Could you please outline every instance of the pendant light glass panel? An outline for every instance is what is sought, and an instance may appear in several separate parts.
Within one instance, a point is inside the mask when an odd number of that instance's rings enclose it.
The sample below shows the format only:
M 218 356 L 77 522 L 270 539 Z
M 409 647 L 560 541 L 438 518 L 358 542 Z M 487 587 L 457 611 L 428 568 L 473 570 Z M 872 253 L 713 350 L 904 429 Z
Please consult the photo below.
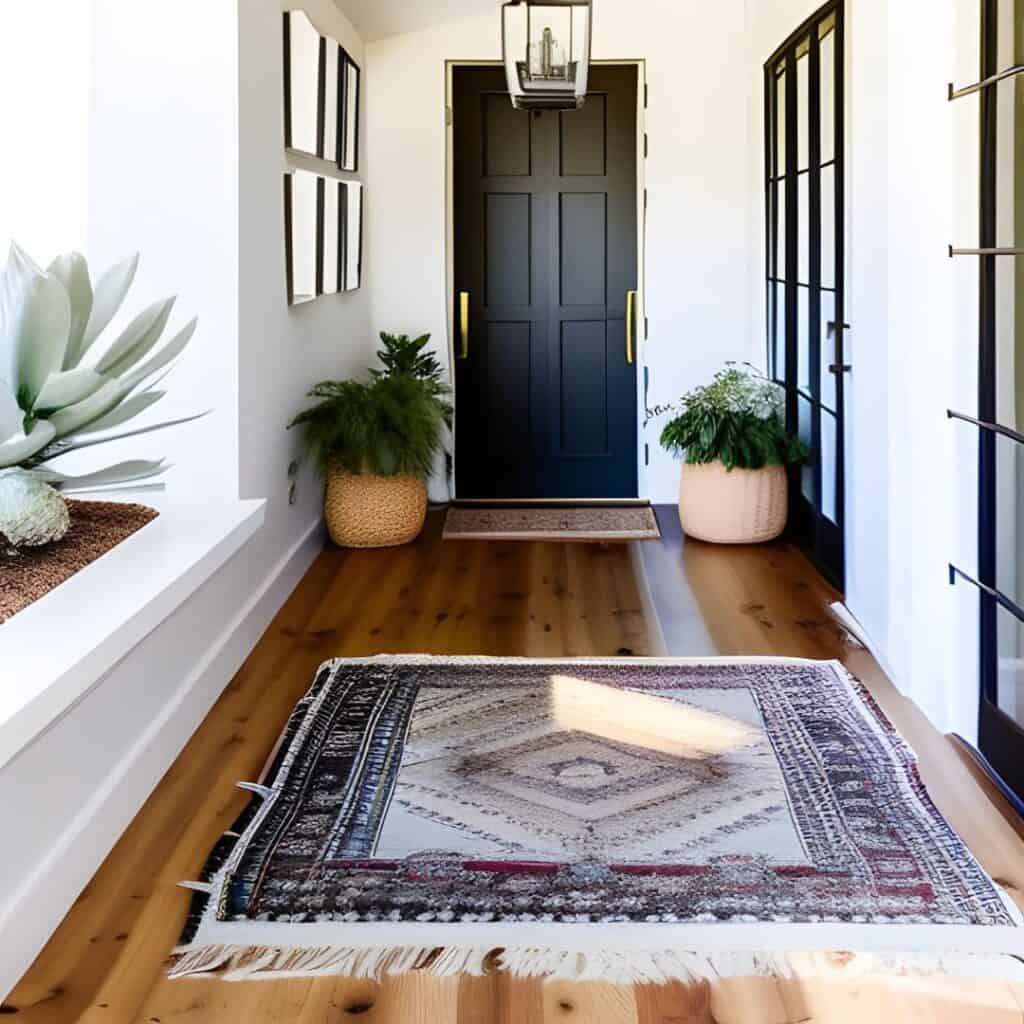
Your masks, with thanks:
M 508 87 L 514 106 L 518 108 L 578 109 L 586 99 L 591 46 L 592 9 L 590 0 L 550 0 L 544 3 L 519 0 L 503 6 L 503 46 Z

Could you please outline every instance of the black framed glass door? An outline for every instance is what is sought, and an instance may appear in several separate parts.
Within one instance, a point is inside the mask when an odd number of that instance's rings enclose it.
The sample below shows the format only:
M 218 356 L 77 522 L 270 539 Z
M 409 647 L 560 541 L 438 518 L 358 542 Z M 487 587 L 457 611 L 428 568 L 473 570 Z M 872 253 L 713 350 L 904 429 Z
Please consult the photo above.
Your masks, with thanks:
M 797 29 L 765 64 L 766 258 L 768 366 L 771 376 L 786 388 L 787 424 L 812 448 L 809 461 L 791 476 L 791 530 L 825 576 L 841 590 L 845 587 L 845 555 L 844 378 L 849 369 L 845 361 L 844 224 L 844 60 L 842 0 L 832 0 Z
M 978 587 L 980 604 L 980 673 L 979 748 L 984 761 L 1008 794 L 1024 813 L 1024 498 L 1024 107 L 1024 0 L 981 0 L 982 41 L 979 81 L 950 90 L 950 101 L 977 104 L 980 123 L 980 229 L 977 247 L 950 247 L 950 257 L 979 261 L 978 414 L 951 410 L 949 416 L 962 428 L 978 432 L 979 525 L 977 578 L 959 566 L 950 566 L 950 582 L 965 581 Z

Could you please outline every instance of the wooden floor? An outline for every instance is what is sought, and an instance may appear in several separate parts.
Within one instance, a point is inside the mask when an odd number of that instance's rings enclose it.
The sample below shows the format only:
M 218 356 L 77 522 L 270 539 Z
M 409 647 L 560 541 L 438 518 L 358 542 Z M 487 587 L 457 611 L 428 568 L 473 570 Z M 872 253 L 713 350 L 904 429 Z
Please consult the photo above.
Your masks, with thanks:
M 413 547 L 381 552 L 324 552 L 71 911 L 51 941 L 2 1008 L 23 1024 L 255 1022 L 385 1024 L 787 1024 L 818 1022 L 906 1021 L 968 1023 L 1024 1021 L 1024 989 L 1005 982 L 876 978 L 830 972 L 827 957 L 810 958 L 797 979 L 733 979 L 710 985 L 624 988 L 511 980 L 500 974 L 480 979 L 437 980 L 415 974 L 380 984 L 327 979 L 242 983 L 165 979 L 165 961 L 179 934 L 190 898 L 176 883 L 197 875 L 210 848 L 248 799 L 234 783 L 257 778 L 291 707 L 307 688 L 319 662 L 332 656 L 408 652 L 551 656 L 660 653 L 658 630 L 649 628 L 649 590 L 638 585 L 628 546 L 440 541 L 440 519 L 432 517 L 423 538 Z M 991 873 L 1018 896 L 1024 891 L 1024 839 L 997 808 L 992 792 L 910 704 L 897 695 L 866 652 L 854 648 L 825 610 L 835 596 L 797 552 L 786 545 L 730 549 L 682 543 L 675 532 L 662 544 L 659 577 L 651 581 L 671 653 L 767 654 L 843 659 L 869 686 L 921 757 L 923 774 L 937 803 Z

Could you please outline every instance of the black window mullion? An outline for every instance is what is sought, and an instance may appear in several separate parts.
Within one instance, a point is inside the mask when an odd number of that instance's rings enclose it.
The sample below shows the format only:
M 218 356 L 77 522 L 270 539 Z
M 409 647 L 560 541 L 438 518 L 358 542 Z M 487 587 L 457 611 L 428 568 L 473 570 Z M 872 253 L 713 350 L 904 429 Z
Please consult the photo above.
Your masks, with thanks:
M 997 413 L 996 371 L 996 256 L 979 256 L 979 375 L 978 420 L 994 423 Z M 978 565 L 979 579 L 985 588 L 994 589 L 997 583 L 996 503 L 997 499 L 996 434 L 982 430 L 979 436 L 979 500 Z M 981 146 L 980 165 L 980 249 L 995 247 L 997 232 L 997 165 L 998 95 L 995 89 L 984 89 L 980 94 Z M 980 615 L 981 698 L 998 705 L 998 606 L 982 588 Z M 983 0 L 981 62 L 983 79 L 996 73 L 998 57 L 998 0 Z
M 774 70 L 766 65 L 765 72 L 765 165 L 766 176 L 765 199 L 766 251 L 766 279 L 765 283 L 766 307 L 767 366 L 769 376 L 778 377 L 778 368 L 775 364 L 776 345 L 775 340 L 777 320 L 775 313 L 775 289 L 774 280 L 776 276 L 777 188 L 775 181 L 777 155 L 774 142 L 777 137 L 776 123 L 777 113 L 774 92 Z
M 799 429 L 799 415 L 796 385 L 798 376 L 798 291 L 796 285 L 798 274 L 798 190 L 799 184 L 797 172 L 798 154 L 798 138 L 796 52 L 794 47 L 785 56 L 786 78 L 785 85 L 786 107 L 785 134 L 786 160 L 785 190 L 786 200 L 786 222 L 784 227 L 786 240 L 785 299 L 786 309 L 785 320 L 786 332 L 784 377 L 787 382 L 786 393 L 786 413 L 788 430 L 795 432 Z
M 835 407 L 837 459 L 836 476 L 836 519 L 841 535 L 845 538 L 845 366 L 847 359 L 844 349 L 847 314 L 845 296 L 845 82 L 845 3 L 841 0 L 836 5 L 835 25 L 834 92 L 835 113 L 833 122 L 835 134 L 834 144 L 835 222 L 835 320 L 838 342 L 835 354 Z M 845 549 L 842 554 L 845 575 Z
M 811 28 L 808 58 L 808 126 L 809 158 L 808 197 L 809 282 L 808 301 L 808 357 L 810 372 L 810 390 L 812 397 L 812 456 L 817 462 L 817 470 L 814 474 L 813 498 L 816 511 L 820 516 L 823 512 L 823 464 L 820 389 L 821 367 L 821 301 L 822 229 L 821 206 L 821 132 L 820 46 L 818 26 Z

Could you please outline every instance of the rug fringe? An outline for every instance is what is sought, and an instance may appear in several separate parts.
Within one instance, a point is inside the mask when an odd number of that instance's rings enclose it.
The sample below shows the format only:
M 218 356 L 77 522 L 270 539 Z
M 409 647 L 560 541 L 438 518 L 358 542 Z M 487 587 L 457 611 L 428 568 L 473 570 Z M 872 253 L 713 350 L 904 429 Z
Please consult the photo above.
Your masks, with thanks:
M 176 949 L 177 962 L 168 974 L 172 978 L 215 976 L 227 981 L 268 980 L 290 977 L 330 976 L 380 981 L 386 977 L 421 971 L 438 978 L 481 976 L 501 970 L 515 978 L 608 983 L 619 985 L 684 983 L 691 984 L 723 978 L 841 975 L 858 977 L 878 975 L 924 977 L 938 975 L 1024 979 L 1024 965 L 1011 956 L 959 954 L 854 954 L 841 952 L 796 954 L 724 953 L 702 954 L 682 951 L 608 950 L 575 951 L 555 948 L 423 947 L 340 947 L 286 948 L 262 946 L 211 945 Z

